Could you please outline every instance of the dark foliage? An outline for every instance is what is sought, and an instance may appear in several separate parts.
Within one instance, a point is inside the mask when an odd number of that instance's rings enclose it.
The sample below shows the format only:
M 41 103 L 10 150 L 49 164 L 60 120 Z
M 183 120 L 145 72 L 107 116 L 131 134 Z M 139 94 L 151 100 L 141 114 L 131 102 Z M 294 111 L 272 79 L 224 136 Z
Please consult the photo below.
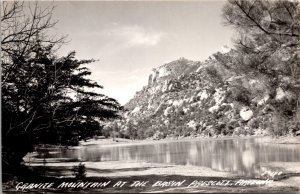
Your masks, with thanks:
M 88 88 L 102 88 L 102 86 L 84 77 L 92 73 L 86 67 L 81 67 L 94 61 L 92 60 L 76 60 L 74 51 L 65 57 L 58 58 L 53 55 L 52 46 L 45 46 L 37 45 L 35 50 L 25 56 L 11 59 L 13 64 L 18 64 L 18 68 L 6 80 L 2 85 L 2 101 L 3 121 L 2 125 L 3 149 L 3 159 L 4 165 L 8 165 L 12 162 L 20 163 L 23 157 L 27 152 L 32 150 L 32 146 L 40 143 L 45 144 L 74 145 L 80 140 L 87 137 L 91 137 L 101 130 L 102 126 L 100 123 L 108 119 L 117 117 L 120 107 L 117 101 L 106 96 L 88 90 Z M 7 66 L 12 65 L 3 63 L 3 66 Z
M 113 99 L 94 91 L 103 88 L 99 84 L 87 78 L 92 73 L 86 66 L 95 60 L 79 60 L 75 59 L 75 51 L 64 57 L 59 57 L 55 54 L 57 50 L 65 41 L 65 37 L 54 37 L 47 34 L 48 30 L 54 27 L 56 22 L 51 19 L 53 7 L 42 8 L 36 3 L 9 2 L 5 1 L 1 7 L 1 33 L 2 37 L 1 44 L 2 53 L 1 62 L 2 70 L 1 74 L 2 82 L 1 88 L 2 94 L 2 161 L 4 173 L 13 173 L 18 172 L 22 159 L 28 152 L 32 151 L 34 146 L 38 144 L 71 145 L 77 144 L 79 140 L 101 133 L 102 126 L 105 120 L 117 117 L 121 107 L 117 101 Z

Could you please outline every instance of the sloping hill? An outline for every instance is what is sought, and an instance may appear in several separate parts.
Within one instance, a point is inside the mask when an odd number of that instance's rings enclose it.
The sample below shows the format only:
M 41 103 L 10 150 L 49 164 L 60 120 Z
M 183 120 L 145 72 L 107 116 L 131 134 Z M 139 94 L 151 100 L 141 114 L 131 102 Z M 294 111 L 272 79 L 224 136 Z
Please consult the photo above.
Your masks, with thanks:
M 243 135 L 283 134 L 294 133 L 297 131 L 294 121 L 287 116 L 278 115 L 276 109 L 277 104 L 287 103 L 295 98 L 295 96 L 281 88 L 272 88 L 268 78 L 256 72 L 249 71 L 239 65 L 238 51 L 232 50 L 230 52 L 224 53 L 217 53 L 204 62 L 196 62 L 181 58 L 172 62 L 163 65 L 151 72 L 148 84 L 131 99 L 125 106 L 125 111 L 122 119 L 109 125 L 117 129 L 121 135 L 131 138 L 151 138 L 158 139 L 167 137 L 200 136 Z

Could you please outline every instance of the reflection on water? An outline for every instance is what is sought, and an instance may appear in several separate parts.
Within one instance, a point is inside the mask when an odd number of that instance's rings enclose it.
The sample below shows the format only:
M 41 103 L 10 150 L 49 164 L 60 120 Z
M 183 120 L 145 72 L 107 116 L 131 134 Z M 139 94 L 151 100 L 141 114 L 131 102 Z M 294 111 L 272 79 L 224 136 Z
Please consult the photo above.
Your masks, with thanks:
M 52 155 L 51 157 L 68 158 L 80 159 L 87 161 L 143 161 L 153 163 L 158 163 L 182 165 L 189 165 L 209 167 L 215 170 L 234 172 L 243 175 L 251 175 L 258 170 L 258 163 L 265 162 L 293 162 L 300 161 L 300 151 L 297 145 L 288 145 L 272 144 L 264 143 L 264 138 L 245 138 L 241 139 L 209 139 L 189 141 L 167 142 L 139 145 L 117 146 L 107 147 L 99 145 L 95 145 L 85 146 L 79 149 L 72 150 L 64 149 L 60 152 Z

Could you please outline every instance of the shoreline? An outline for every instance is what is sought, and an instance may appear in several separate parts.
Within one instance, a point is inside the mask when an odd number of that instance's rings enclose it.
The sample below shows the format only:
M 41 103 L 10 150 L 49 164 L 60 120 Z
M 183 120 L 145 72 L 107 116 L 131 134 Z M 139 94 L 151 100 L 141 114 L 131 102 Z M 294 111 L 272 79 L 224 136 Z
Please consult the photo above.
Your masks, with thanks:
M 92 138 L 85 141 L 80 141 L 78 146 L 74 146 L 73 148 L 74 148 L 82 146 L 92 146 L 99 145 L 107 147 L 108 146 L 127 146 L 143 144 L 167 143 L 172 142 L 177 142 L 196 141 L 200 141 L 202 140 L 207 141 L 212 140 L 216 140 L 239 139 L 260 138 L 264 138 L 265 142 L 263 143 L 284 144 L 300 144 L 300 136 L 282 136 L 278 137 L 262 136 L 222 136 L 218 137 L 188 137 L 176 139 L 174 138 L 166 138 L 158 140 L 147 139 L 141 140 L 132 140 L 130 139 L 118 138 L 94 139 Z

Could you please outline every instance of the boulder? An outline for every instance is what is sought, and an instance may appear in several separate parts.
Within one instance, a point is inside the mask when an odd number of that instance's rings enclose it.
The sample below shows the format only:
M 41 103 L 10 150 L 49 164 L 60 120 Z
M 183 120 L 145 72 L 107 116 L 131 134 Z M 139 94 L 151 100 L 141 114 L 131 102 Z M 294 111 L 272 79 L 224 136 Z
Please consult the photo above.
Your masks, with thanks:
M 270 99 L 269 94 L 265 94 L 263 98 L 258 102 L 258 106 L 259 104 L 260 106 L 265 104 L 269 99 L 269 97 Z
M 278 101 L 279 101 L 285 98 L 286 96 L 286 94 L 283 90 L 283 89 L 279 87 L 279 88 L 276 89 L 276 95 L 275 99 Z
M 249 120 L 253 117 L 253 111 L 250 109 L 246 107 L 243 107 L 240 112 L 240 116 L 244 121 L 248 121 Z
M 164 116 L 168 116 L 169 114 L 170 109 L 171 111 L 171 107 L 167 107 L 164 112 Z

